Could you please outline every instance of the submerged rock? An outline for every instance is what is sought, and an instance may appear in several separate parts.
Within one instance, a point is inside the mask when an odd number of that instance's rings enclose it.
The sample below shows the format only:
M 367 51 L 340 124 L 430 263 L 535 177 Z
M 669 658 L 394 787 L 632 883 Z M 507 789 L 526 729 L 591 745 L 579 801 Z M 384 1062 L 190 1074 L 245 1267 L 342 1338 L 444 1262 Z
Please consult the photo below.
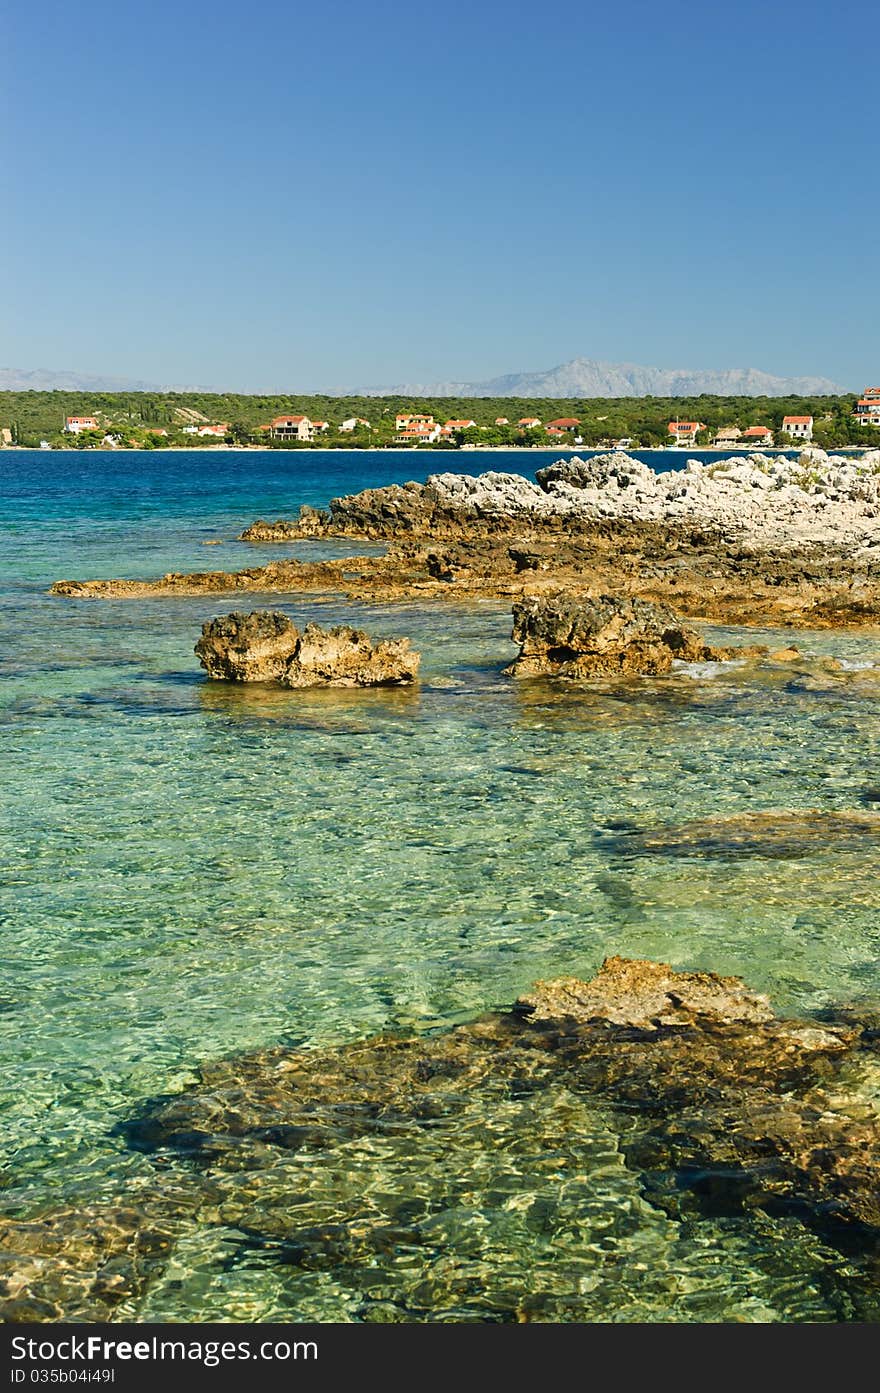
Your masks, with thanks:
M 155 1185 L 132 1192 L 120 1178 L 120 1198 L 0 1222 L 0 1319 L 103 1319 L 115 1309 L 127 1320 L 172 1253 L 174 1236 L 195 1223 L 233 1234 L 236 1247 L 291 1273 L 322 1271 L 381 1318 L 376 1302 L 389 1302 L 402 1319 L 476 1319 L 583 1318 L 588 1238 L 598 1218 L 604 1244 L 625 1183 L 640 1191 L 652 1208 L 630 1219 L 639 1230 L 655 1215 L 793 1214 L 846 1251 L 848 1272 L 859 1262 L 870 1312 L 878 1309 L 876 1270 L 871 1266 L 880 1232 L 880 1116 L 860 1078 L 876 1057 L 878 1013 L 851 1007 L 813 1019 L 781 1019 L 739 979 L 613 956 L 589 983 L 570 978 L 536 984 L 513 1008 L 428 1037 L 385 1036 L 327 1049 L 270 1048 L 205 1066 L 193 1088 L 148 1104 L 121 1129 L 129 1144 L 156 1158 Z M 527 1256 L 510 1266 L 512 1235 Z M 616 1297 L 609 1290 L 597 1318 L 605 1318 Z M 659 1264 L 657 1297 L 668 1301 Z
M 702 819 L 678 825 L 620 833 L 609 839 L 609 848 L 625 855 L 736 859 L 750 857 L 780 860 L 801 858 L 827 848 L 837 851 L 864 849 L 868 838 L 880 838 L 880 813 L 849 810 L 829 811 L 815 809 L 795 810 L 760 810 L 759 811 Z
M 299 524 L 283 519 L 278 519 L 274 522 L 268 522 L 262 519 L 258 519 L 241 533 L 238 540 L 252 542 L 281 542 L 300 539 L 303 534 Z
M 400 685 L 415 681 L 421 656 L 412 650 L 408 639 L 386 639 L 374 643 L 365 632 L 343 625 L 327 631 L 312 623 L 301 633 L 286 615 L 272 611 L 256 611 L 246 614 L 237 612 L 206 622 L 194 650 L 211 679 L 241 682 L 275 682 L 294 689 L 319 685 L 338 687 Z
M 634 598 L 605 596 L 583 599 L 561 596 L 544 599 L 527 599 L 513 607 L 513 640 L 521 645 L 520 654 L 506 671 L 515 676 L 559 676 L 577 678 L 637 675 L 656 675 L 669 672 L 675 659 L 686 661 L 706 661 L 730 658 L 736 650 L 716 648 L 706 644 L 696 632 L 687 628 L 668 607 Z
M 163 1193 L 158 1186 L 156 1192 L 130 1196 L 120 1195 L 118 1202 L 61 1206 L 25 1219 L 0 1218 L 0 1318 L 4 1323 L 63 1320 L 109 1320 L 138 1300 L 168 1263 L 181 1222 L 192 1213 L 196 1205 L 195 1193 L 185 1196 Z

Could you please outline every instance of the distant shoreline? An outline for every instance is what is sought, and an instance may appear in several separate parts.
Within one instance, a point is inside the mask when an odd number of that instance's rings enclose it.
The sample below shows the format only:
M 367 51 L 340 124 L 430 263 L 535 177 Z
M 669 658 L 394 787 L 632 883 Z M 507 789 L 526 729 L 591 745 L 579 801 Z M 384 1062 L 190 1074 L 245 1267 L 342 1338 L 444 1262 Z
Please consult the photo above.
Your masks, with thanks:
M 97 447 L 53 446 L 46 451 L 37 446 L 0 445 L 0 452 L 96 454 L 113 454 L 126 453 L 159 455 L 183 452 L 201 454 L 216 452 L 231 453 L 271 453 L 294 456 L 301 453 L 339 454 L 346 455 L 386 453 L 424 455 L 429 453 L 450 456 L 515 452 L 532 453 L 574 454 L 599 452 L 604 453 L 681 455 L 688 458 L 705 453 L 736 455 L 762 454 L 767 455 L 799 452 L 804 446 L 794 443 L 784 446 L 745 447 L 704 445 L 691 447 L 665 446 L 632 447 L 619 451 L 610 446 L 594 445 L 508 445 L 449 448 L 438 448 L 431 445 L 407 446 L 360 446 L 356 447 L 308 445 L 288 450 L 275 450 L 265 445 L 233 445 L 221 444 L 204 446 L 172 445 L 150 449 L 139 447 Z M 824 452 L 830 454 L 863 453 L 880 446 L 879 438 L 876 447 L 865 445 L 833 446 Z M 806 441 L 806 448 L 823 448 Z

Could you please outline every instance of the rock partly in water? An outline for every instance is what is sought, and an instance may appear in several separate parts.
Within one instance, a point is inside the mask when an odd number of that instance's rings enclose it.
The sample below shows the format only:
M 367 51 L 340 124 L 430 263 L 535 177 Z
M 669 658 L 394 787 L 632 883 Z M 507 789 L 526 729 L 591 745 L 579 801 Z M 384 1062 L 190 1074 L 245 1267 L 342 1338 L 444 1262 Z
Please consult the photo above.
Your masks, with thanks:
M 285 542 L 323 535 L 329 523 L 329 514 L 325 511 L 316 509 L 308 505 L 302 505 L 297 522 L 281 519 L 271 522 L 260 519 L 247 527 L 239 536 L 240 541 L 259 543 L 264 542 L 274 543 Z
M 749 991 L 739 979 L 708 973 L 674 972 L 667 964 L 614 957 L 605 960 L 597 976 L 588 983 L 572 977 L 536 983 L 532 991 L 519 999 L 515 1009 L 535 1021 L 570 1020 L 585 1024 L 602 1021 L 652 1032 L 670 1026 L 704 1027 L 713 1024 L 730 1025 L 740 1023 L 760 1024 L 773 1018 L 768 997 Z
M 877 1049 L 876 1013 L 848 1009 L 818 1020 L 775 1018 L 764 995 L 750 991 L 739 978 L 673 970 L 668 964 L 613 957 L 589 983 L 569 978 L 537 984 L 514 1008 L 426 1039 L 387 1037 L 317 1052 L 274 1049 L 207 1067 L 198 1086 L 146 1110 L 128 1129 L 131 1142 L 148 1150 L 169 1148 L 231 1172 L 266 1164 L 268 1154 L 332 1152 L 359 1137 L 406 1137 L 413 1156 L 419 1151 L 419 1132 L 461 1115 L 478 1096 L 486 1096 L 486 1125 L 496 1132 L 505 1081 L 519 1093 L 565 1086 L 624 1110 L 627 1160 L 670 1205 L 677 1191 L 688 1191 L 695 1208 L 706 1197 L 733 1210 L 790 1201 L 830 1230 L 869 1232 L 869 1248 L 880 1233 L 880 1117 L 858 1097 L 858 1062 Z
M 730 658 L 736 650 L 716 648 L 706 644 L 696 632 L 683 626 L 681 619 L 665 606 L 629 597 L 621 598 L 604 595 L 590 600 L 561 596 L 544 599 L 528 599 L 514 606 L 513 640 L 521 645 L 520 654 L 506 671 L 514 676 L 557 676 L 575 678 L 662 674 L 670 671 L 673 661 L 715 661 Z
M 0 1221 L 0 1319 L 138 1319 L 138 1304 L 172 1258 L 174 1238 L 196 1225 L 233 1235 L 236 1246 L 287 1273 L 328 1272 L 360 1312 L 375 1298 L 391 1303 L 402 1319 L 529 1319 L 532 1267 L 503 1266 L 512 1233 L 530 1263 L 555 1235 L 539 1284 L 544 1316 L 577 1319 L 585 1298 L 579 1279 L 586 1232 L 594 1232 L 604 1176 L 622 1176 L 661 1213 L 690 1222 L 704 1214 L 796 1218 L 845 1251 L 872 1315 L 878 1311 L 874 1257 L 880 1231 L 880 1120 L 869 1080 L 876 1074 L 877 1012 L 851 1007 L 806 1020 L 774 1017 L 765 998 L 735 978 L 613 957 L 589 983 L 570 978 L 538 984 L 514 1009 L 428 1036 L 385 1036 L 317 1050 L 276 1047 L 202 1066 L 195 1086 L 147 1104 L 121 1129 L 129 1144 L 155 1158 L 155 1183 L 125 1181 L 97 1202 Z M 616 1188 L 598 1214 L 604 1245 L 621 1193 Z M 569 1229 L 577 1236 L 566 1250 L 572 1273 L 558 1255 Z M 601 1320 L 616 1294 L 599 1293 Z M 656 1299 L 669 1301 L 661 1271 Z
M 301 632 L 284 613 L 269 611 L 255 611 L 248 614 L 236 612 L 206 622 L 194 650 L 210 678 L 238 682 L 273 682 L 292 688 L 319 686 L 343 687 L 400 685 L 412 683 L 418 674 L 420 655 L 412 650 L 408 639 L 386 639 L 373 642 L 365 632 L 344 625 L 327 630 L 311 623 Z

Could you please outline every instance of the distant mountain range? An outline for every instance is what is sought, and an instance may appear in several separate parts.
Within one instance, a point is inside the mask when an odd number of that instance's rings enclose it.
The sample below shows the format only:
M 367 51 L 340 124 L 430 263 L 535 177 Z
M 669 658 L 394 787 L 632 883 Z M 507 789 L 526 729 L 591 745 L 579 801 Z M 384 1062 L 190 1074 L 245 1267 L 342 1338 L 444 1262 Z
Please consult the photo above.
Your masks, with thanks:
M 779 377 L 752 368 L 736 369 L 663 369 L 626 363 L 618 364 L 582 358 L 576 358 L 547 371 L 512 373 L 481 382 L 444 382 L 361 389 L 361 394 L 375 396 L 558 398 L 605 398 L 650 396 L 673 397 L 707 394 L 727 396 L 800 396 L 837 395 L 849 390 L 823 377 Z
M 0 368 L 0 390 L 11 391 L 54 391 L 137 392 L 177 391 L 212 391 L 217 389 L 193 386 L 187 387 L 174 387 L 147 381 L 71 371 L 40 369 Z
M 380 387 L 333 389 L 327 395 L 338 396 L 549 398 L 684 397 L 705 394 L 728 396 L 801 396 L 836 395 L 851 390 L 822 377 L 779 377 L 754 369 L 666 369 L 577 358 L 545 372 L 515 372 L 480 382 L 451 381 L 428 383 L 411 383 Z M 0 390 L 127 392 L 193 391 L 214 393 L 219 389 L 201 386 L 172 386 L 145 381 L 69 371 L 0 368 Z M 309 392 L 293 382 L 286 391 L 317 395 L 320 389 Z

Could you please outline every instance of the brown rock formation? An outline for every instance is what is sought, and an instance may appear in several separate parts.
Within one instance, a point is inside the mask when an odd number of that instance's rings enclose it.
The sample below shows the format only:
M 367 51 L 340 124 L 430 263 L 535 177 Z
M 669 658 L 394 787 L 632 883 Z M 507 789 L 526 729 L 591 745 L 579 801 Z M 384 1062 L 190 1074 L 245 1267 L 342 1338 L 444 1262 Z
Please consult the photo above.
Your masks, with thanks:
M 640 600 L 607 596 L 577 600 L 568 596 L 526 600 L 514 606 L 513 640 L 521 644 L 521 653 L 507 671 L 516 677 L 549 675 L 576 678 L 661 674 L 669 671 L 675 658 L 690 661 L 716 660 L 731 657 L 735 650 L 714 648 L 705 644 L 697 633 L 683 627 L 681 620 L 668 608 Z
M 365 632 L 343 625 L 326 631 L 311 623 L 301 633 L 288 617 L 278 612 L 257 611 L 247 614 L 237 612 L 206 622 L 194 650 L 211 679 L 241 682 L 276 682 L 291 688 L 319 686 L 345 687 L 402 685 L 415 681 L 421 656 L 410 648 L 409 639 L 386 639 L 374 643 Z
M 765 997 L 751 991 L 738 978 L 675 971 L 667 964 L 610 957 L 590 983 L 569 978 L 538 984 L 514 1009 L 424 1040 L 386 1038 L 316 1053 L 277 1049 L 208 1067 L 199 1086 L 145 1113 L 130 1133 L 139 1146 L 174 1148 L 235 1169 L 258 1162 L 265 1150 L 331 1149 L 356 1135 L 391 1133 L 459 1112 L 505 1077 L 530 1090 L 550 1087 L 562 1077 L 569 1087 L 622 1107 L 629 1121 L 642 1117 L 625 1149 L 629 1163 L 646 1173 L 646 1185 L 669 1207 L 675 1192 L 686 1189 L 694 1206 L 711 1189 L 712 1204 L 776 1206 L 786 1200 L 818 1222 L 844 1226 L 851 1237 L 860 1226 L 880 1236 L 880 1117 L 857 1098 L 859 1053 L 876 1049 L 876 1014 L 850 1009 L 822 1021 L 775 1018 Z
M 276 543 L 325 535 L 328 528 L 328 514 L 304 504 L 300 510 L 299 519 L 295 522 L 282 519 L 270 522 L 259 519 L 244 530 L 238 540 L 257 543 L 263 542 Z
M 678 614 L 708 622 L 747 625 L 781 625 L 817 628 L 872 625 L 880 622 L 880 548 L 853 557 L 846 549 L 812 545 L 797 549 L 748 546 L 734 535 L 699 527 L 601 518 L 578 527 L 540 526 L 527 516 L 503 519 L 457 513 L 454 528 L 439 524 L 435 530 L 395 525 L 393 508 L 383 529 L 377 524 L 385 505 L 377 503 L 360 534 L 353 523 L 340 530 L 320 520 L 306 528 L 289 524 L 260 524 L 257 531 L 268 541 L 289 541 L 319 534 L 392 538 L 385 555 L 303 562 L 289 558 L 232 572 L 169 573 L 154 580 L 59 580 L 50 588 L 53 595 L 82 599 L 122 599 L 209 594 L 281 594 L 336 593 L 363 600 L 385 602 L 408 598 L 462 601 L 491 598 L 515 601 L 531 597 L 621 595 L 669 606 Z
M 536 983 L 533 989 L 518 1000 L 515 1008 L 536 1022 L 571 1020 L 583 1024 L 602 1021 L 652 1032 L 670 1026 L 748 1023 L 761 1024 L 773 1018 L 768 997 L 749 991 L 738 978 L 705 973 L 674 972 L 667 964 L 614 957 L 605 960 L 597 976 L 587 983 L 575 978 L 562 978 Z

